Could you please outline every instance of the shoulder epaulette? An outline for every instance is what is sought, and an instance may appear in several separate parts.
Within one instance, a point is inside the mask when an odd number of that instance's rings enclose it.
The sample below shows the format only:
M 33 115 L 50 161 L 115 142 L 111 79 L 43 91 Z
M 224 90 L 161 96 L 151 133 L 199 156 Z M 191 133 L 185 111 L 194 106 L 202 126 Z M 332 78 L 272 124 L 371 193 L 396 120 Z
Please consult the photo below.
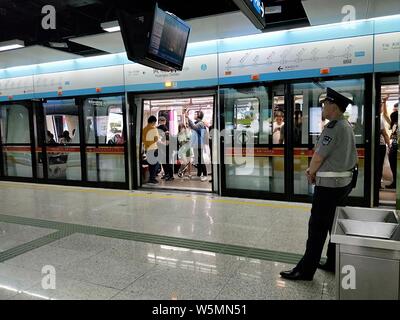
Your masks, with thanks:
M 327 128 L 334 128 L 337 122 L 337 120 L 333 120 L 329 122 L 327 126 Z

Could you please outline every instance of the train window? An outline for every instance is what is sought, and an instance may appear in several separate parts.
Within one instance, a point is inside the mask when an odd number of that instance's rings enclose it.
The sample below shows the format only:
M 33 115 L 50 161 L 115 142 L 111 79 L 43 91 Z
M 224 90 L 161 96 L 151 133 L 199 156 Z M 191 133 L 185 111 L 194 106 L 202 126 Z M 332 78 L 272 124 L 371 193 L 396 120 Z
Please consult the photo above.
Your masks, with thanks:
M 234 130 L 245 131 L 251 132 L 254 136 L 256 140 L 259 132 L 260 122 L 260 113 L 259 111 L 260 107 L 260 103 L 258 98 L 239 98 L 234 101 L 233 127 Z
M 79 143 L 79 126 L 78 107 L 75 102 L 75 99 L 67 99 L 65 100 L 49 100 L 42 104 L 43 106 L 45 118 L 46 140 L 46 144 L 62 144 Z
M 125 144 L 124 133 L 123 110 L 123 96 L 110 96 L 112 97 L 88 98 L 84 101 L 84 108 L 85 138 L 87 144 L 86 148 L 87 178 L 89 181 L 126 182 L 125 169 Z
M 45 120 L 45 141 L 47 145 L 47 165 L 48 163 L 47 173 L 49 179 L 64 180 L 81 180 L 81 159 L 79 143 L 80 143 L 79 130 L 79 114 L 78 107 L 74 99 L 63 99 L 61 100 L 47 100 L 43 105 Z
M 30 143 L 29 120 L 29 112 L 27 107 L 22 105 L 16 104 L 10 105 L 1 105 L 0 110 L 1 133 L 2 143 Z
M 114 97 L 90 98 L 85 100 L 84 104 L 85 136 L 86 142 L 90 144 L 123 144 L 124 142 L 123 138 L 124 136 L 123 132 L 124 128 L 123 120 L 122 99 L 121 95 Z
M 5 104 L 0 106 L 0 118 L 1 138 L 3 157 L 3 168 L 5 176 L 22 177 L 32 177 L 32 165 L 30 141 L 29 111 L 27 106 L 17 103 L 12 103 L 10 104 Z
M 276 136 L 278 145 L 281 135 L 278 129 L 273 136 L 273 129 L 283 128 L 284 104 L 284 98 L 279 87 L 270 88 L 262 86 L 243 88 L 225 88 L 220 91 L 221 102 L 224 112 L 224 121 L 225 130 L 229 137 L 224 140 L 224 157 L 225 189 L 230 190 L 248 190 L 278 193 L 284 193 L 284 149 L 280 146 L 272 145 Z M 269 92 L 273 92 L 273 101 L 269 97 Z
M 344 115 L 352 125 L 354 130 L 359 157 L 359 182 L 357 188 L 352 191 L 352 196 L 363 196 L 364 163 L 365 141 L 364 99 L 365 84 L 363 79 L 350 79 L 348 80 L 337 80 L 315 83 L 313 82 L 293 84 L 293 99 L 295 107 L 293 122 L 294 154 L 294 186 L 295 194 L 312 194 L 312 188 L 308 183 L 304 175 L 304 171 L 308 166 L 313 153 L 313 150 L 319 136 L 328 120 L 322 117 L 322 101 L 325 97 L 326 88 L 330 87 L 354 101 L 354 105 L 348 107 Z

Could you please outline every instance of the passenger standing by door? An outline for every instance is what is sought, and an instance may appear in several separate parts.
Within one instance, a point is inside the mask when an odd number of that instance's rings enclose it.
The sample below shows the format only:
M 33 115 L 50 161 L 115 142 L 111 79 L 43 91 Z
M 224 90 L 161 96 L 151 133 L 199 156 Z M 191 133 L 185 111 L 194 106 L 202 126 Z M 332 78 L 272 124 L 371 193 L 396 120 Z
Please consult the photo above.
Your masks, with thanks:
M 169 163 L 169 158 L 170 160 L 169 154 L 170 150 L 169 149 L 169 129 L 166 124 L 167 124 L 167 120 L 164 116 L 160 116 L 159 119 L 159 125 L 157 128 L 159 131 L 161 140 L 165 145 L 162 152 L 160 152 L 160 154 L 162 161 L 162 167 L 164 171 L 164 177 L 161 179 L 165 179 L 165 181 L 169 181 L 174 180 L 173 171 L 173 165 Z
M 65 144 L 63 145 L 70 143 L 71 143 L 72 140 L 69 134 L 69 132 L 70 131 L 66 130 L 62 133 L 62 136 L 59 141 L 60 144 Z
M 205 141 L 206 135 L 206 131 L 207 129 L 203 121 L 204 113 L 201 111 L 197 111 L 195 114 L 195 122 L 189 119 L 187 111 L 184 116 L 187 118 L 188 122 L 190 128 L 194 131 L 192 135 L 192 142 L 194 154 L 194 162 L 197 163 L 197 176 L 200 177 L 201 181 L 207 181 L 207 170 L 206 166 L 204 162 L 203 153 L 205 145 L 209 141 Z
M 56 144 L 56 141 L 54 140 L 54 136 L 48 129 L 46 133 L 47 134 L 47 138 L 46 143 L 52 145 Z
M 336 207 L 345 205 L 349 194 L 354 186 L 356 176 L 353 171 L 357 163 L 357 156 L 354 132 L 350 123 L 344 118 L 343 114 L 348 106 L 353 101 L 327 87 L 327 96 L 323 103 L 323 116 L 330 121 L 323 130 L 317 144 L 309 167 L 306 171 L 308 182 L 315 185 L 305 254 L 293 270 L 280 272 L 281 277 L 291 280 L 312 280 L 318 267 L 329 271 L 334 271 L 335 265 L 335 246 L 329 241 L 327 256 L 327 261 L 325 265 L 319 264 L 324 244 L 328 233 L 332 228 Z
M 183 178 L 185 173 L 188 179 L 191 179 L 191 173 L 192 169 L 191 162 L 192 164 L 193 153 L 191 145 L 191 130 L 186 127 L 184 123 L 180 123 L 178 127 L 178 134 L 177 138 L 179 146 L 178 154 L 178 158 L 181 163 L 178 173 L 178 177 Z
M 387 113 L 387 109 L 386 102 L 387 98 L 384 98 L 381 105 L 380 124 L 380 141 L 378 159 L 378 166 L 376 172 L 376 183 L 379 189 L 383 188 L 381 184 L 383 174 L 383 170 L 387 151 L 387 148 L 390 144 L 390 139 L 388 134 L 386 130 L 385 123 L 390 123 L 390 119 Z
M 390 116 L 391 122 L 390 128 L 392 132 L 390 138 L 389 161 L 392 173 L 393 179 L 392 183 L 386 187 L 390 189 L 395 189 L 396 187 L 397 173 L 397 159 L 398 143 L 397 138 L 398 140 L 398 103 L 396 103 L 393 107 L 393 111 Z
M 156 175 L 157 169 L 159 165 L 158 160 L 158 149 L 159 135 L 158 131 L 156 127 L 157 120 L 155 116 L 150 116 L 148 119 L 148 125 L 143 129 L 142 134 L 143 143 L 146 154 L 147 161 L 149 165 L 149 175 L 150 175 L 148 183 L 155 184 L 160 183 L 156 179 Z
M 283 143 L 283 139 L 281 139 L 281 131 L 283 130 L 284 122 L 284 115 L 283 111 L 279 110 L 278 110 L 276 111 L 275 112 L 275 120 L 273 123 L 273 144 L 279 144 Z

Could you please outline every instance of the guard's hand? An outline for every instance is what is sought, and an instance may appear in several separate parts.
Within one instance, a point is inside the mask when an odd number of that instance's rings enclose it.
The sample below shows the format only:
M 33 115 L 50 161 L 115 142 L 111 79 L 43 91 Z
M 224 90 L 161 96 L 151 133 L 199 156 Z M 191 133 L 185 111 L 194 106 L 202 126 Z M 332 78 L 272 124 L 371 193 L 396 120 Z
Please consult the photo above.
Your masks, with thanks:
M 310 168 L 307 168 L 306 172 L 305 170 L 305 174 L 310 185 L 311 184 L 315 184 L 315 174 L 313 175 L 310 174 Z

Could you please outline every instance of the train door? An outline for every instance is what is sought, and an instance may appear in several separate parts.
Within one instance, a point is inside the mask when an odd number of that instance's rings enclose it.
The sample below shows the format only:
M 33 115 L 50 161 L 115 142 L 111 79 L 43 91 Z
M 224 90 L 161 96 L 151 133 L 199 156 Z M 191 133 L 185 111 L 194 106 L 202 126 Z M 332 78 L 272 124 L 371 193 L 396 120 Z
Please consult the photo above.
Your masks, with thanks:
M 384 206 L 395 207 L 396 203 L 397 169 L 398 147 L 397 148 L 398 134 L 398 114 L 399 92 L 399 75 L 383 75 L 377 78 L 376 99 L 376 107 L 377 105 L 376 115 L 375 146 L 376 144 L 375 162 L 374 206 Z
M 136 178 L 138 186 L 146 188 L 183 190 L 188 191 L 194 191 L 217 192 L 218 186 L 218 170 L 215 159 L 218 155 L 212 151 L 217 149 L 213 145 L 212 135 L 216 127 L 216 96 L 214 91 L 200 92 L 144 95 L 133 97 L 133 107 L 136 108 L 137 116 L 136 138 L 137 152 L 136 159 L 139 159 Z M 157 145 L 158 152 L 157 163 L 153 164 L 150 159 L 144 143 L 143 130 L 148 125 L 148 120 L 153 115 L 156 119 L 156 125 L 160 139 Z M 194 125 L 201 117 L 206 129 L 202 131 L 197 131 L 190 126 L 189 119 Z M 156 171 L 155 181 L 150 178 L 150 174 L 154 167 Z M 201 138 L 200 147 L 194 142 Z
M 285 183 L 285 154 L 286 150 L 285 123 L 287 116 L 284 85 L 260 85 L 231 87 L 220 89 L 221 130 L 221 144 L 220 149 L 221 159 L 222 195 L 243 196 L 255 198 L 286 199 L 286 193 L 287 183 Z
M 38 178 L 51 183 L 55 182 L 82 181 L 81 141 L 80 132 L 80 111 L 79 104 L 75 98 L 69 98 L 65 99 L 50 99 L 42 101 L 42 108 L 38 110 L 36 115 L 37 123 L 37 137 L 38 147 L 42 152 L 38 153 L 38 162 L 37 164 Z
M 370 164 L 370 135 L 372 107 L 368 102 L 372 99 L 368 96 L 372 90 L 366 90 L 366 85 L 369 85 L 364 78 L 359 79 L 337 80 L 327 81 L 294 83 L 291 87 L 291 111 L 292 125 L 290 139 L 289 143 L 293 146 L 293 155 L 291 156 L 293 168 L 293 200 L 310 200 L 313 192 L 313 186 L 307 183 L 307 179 L 304 173 L 309 166 L 316 142 L 324 127 L 329 121 L 322 118 L 322 105 L 321 101 L 324 99 L 326 88 L 329 87 L 341 93 L 354 101 L 354 105 L 348 107 L 344 115 L 353 127 L 355 135 L 359 162 L 358 161 L 359 171 L 357 186 L 351 193 L 349 202 L 354 205 L 370 206 L 370 200 L 371 191 L 369 187 L 371 185 Z
M 34 165 L 36 156 L 34 148 L 33 117 L 33 109 L 31 101 L 12 101 L 0 103 L 0 178 L 13 180 L 32 181 L 36 176 L 36 169 Z
M 102 187 L 118 188 L 125 189 L 128 185 L 127 153 L 125 107 L 124 95 L 101 95 L 60 99 L 43 99 L 41 105 L 36 111 L 37 142 L 38 158 L 37 167 L 38 177 L 42 182 L 60 184 L 80 185 Z

